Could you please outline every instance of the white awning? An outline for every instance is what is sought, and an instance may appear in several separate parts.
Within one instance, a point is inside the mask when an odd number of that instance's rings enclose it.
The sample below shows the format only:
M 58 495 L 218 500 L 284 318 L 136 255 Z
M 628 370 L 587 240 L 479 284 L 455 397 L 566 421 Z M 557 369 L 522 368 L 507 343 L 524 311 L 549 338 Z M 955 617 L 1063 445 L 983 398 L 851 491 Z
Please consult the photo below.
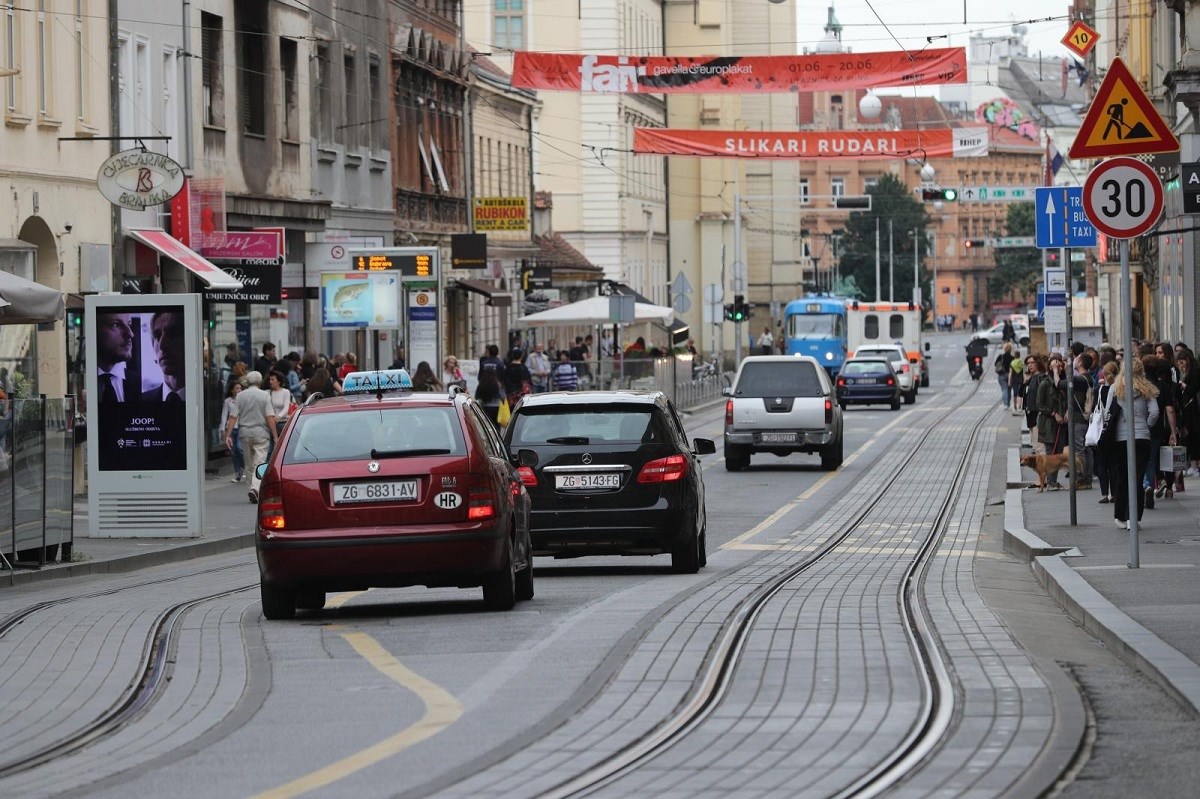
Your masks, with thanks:
M 160 228 L 130 229 L 126 231 L 128 235 L 180 264 L 197 276 L 211 289 L 236 290 L 243 288 L 243 284 L 233 276 L 216 266 L 206 259 Z

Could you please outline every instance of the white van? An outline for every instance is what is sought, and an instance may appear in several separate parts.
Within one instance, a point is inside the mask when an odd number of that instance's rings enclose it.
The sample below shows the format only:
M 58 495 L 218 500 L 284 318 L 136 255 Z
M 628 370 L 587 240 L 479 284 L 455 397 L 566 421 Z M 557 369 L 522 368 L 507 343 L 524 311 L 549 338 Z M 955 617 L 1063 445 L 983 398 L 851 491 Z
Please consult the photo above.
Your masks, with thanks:
M 922 309 L 910 303 L 850 301 L 847 306 L 847 358 L 853 357 L 860 347 L 874 345 L 892 344 L 900 346 L 904 349 L 911 367 L 920 376 L 919 387 L 927 387 L 929 383 L 929 345 L 922 342 Z

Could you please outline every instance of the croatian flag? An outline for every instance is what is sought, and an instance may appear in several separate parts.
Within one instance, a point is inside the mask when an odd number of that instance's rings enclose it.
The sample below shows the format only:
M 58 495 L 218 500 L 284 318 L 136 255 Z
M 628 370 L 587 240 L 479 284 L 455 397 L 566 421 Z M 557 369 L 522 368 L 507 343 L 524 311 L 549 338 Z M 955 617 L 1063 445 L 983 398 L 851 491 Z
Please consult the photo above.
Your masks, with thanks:
M 1045 176 L 1044 185 L 1050 186 L 1054 185 L 1054 179 L 1057 173 L 1061 168 L 1065 159 L 1058 150 L 1051 139 L 1047 136 L 1047 142 L 1045 158 Z

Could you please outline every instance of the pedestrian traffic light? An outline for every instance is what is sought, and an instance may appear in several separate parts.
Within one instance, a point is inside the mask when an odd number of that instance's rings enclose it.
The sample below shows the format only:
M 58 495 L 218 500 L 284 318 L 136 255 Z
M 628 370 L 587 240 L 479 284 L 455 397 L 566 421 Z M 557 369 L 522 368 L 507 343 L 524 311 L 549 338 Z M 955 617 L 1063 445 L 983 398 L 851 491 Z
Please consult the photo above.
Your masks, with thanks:
M 958 191 L 954 189 L 947 189 L 923 188 L 921 191 L 922 201 L 956 201 L 958 198 Z
M 964 246 L 968 249 L 976 249 L 985 247 L 987 243 L 986 239 L 966 239 L 964 242 Z

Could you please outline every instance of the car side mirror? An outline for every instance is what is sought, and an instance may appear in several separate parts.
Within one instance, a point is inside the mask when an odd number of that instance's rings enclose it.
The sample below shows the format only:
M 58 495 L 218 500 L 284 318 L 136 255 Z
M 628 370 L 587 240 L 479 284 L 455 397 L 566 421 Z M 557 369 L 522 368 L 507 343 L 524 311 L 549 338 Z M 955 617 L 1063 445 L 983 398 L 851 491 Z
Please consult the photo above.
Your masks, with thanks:
M 700 455 L 713 454 L 716 450 L 715 443 L 712 439 L 696 438 L 693 442 L 694 450 L 696 454 Z
M 255 477 L 260 481 L 264 479 L 267 472 L 268 467 L 269 466 L 265 463 L 258 465 L 255 470 Z
M 723 396 L 733 396 L 733 391 L 731 387 L 723 387 L 721 392 Z
M 523 448 L 518 450 L 514 459 L 514 463 L 520 467 L 528 467 L 533 468 L 537 466 L 539 459 L 537 452 L 530 449 Z

